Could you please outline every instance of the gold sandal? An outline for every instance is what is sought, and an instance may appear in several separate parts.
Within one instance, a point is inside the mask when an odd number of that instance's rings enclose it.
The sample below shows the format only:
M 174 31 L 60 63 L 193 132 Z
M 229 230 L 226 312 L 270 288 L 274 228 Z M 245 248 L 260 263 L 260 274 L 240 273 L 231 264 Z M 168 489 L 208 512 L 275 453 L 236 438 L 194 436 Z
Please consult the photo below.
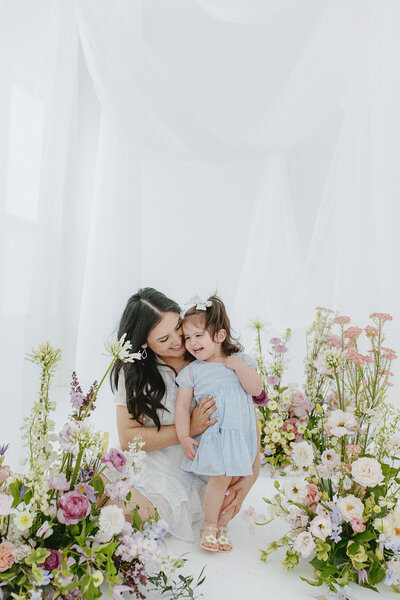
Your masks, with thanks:
M 221 552 L 228 552 L 232 551 L 233 547 L 231 542 L 227 536 L 227 527 L 219 527 L 219 535 L 217 540 L 218 546 L 218 551 Z
M 207 551 L 212 552 L 218 552 L 218 542 L 216 536 L 217 531 L 217 527 L 202 525 L 200 529 L 200 538 L 199 543 L 201 548 Z M 205 532 L 210 532 L 208 534 Z

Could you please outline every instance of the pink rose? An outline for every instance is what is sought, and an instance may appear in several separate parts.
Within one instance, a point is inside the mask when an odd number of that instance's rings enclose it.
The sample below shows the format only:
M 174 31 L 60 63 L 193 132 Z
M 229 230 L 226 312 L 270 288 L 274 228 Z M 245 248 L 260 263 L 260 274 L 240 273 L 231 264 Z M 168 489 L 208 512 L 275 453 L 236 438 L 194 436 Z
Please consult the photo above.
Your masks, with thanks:
M 58 502 L 58 506 L 57 517 L 59 522 L 67 525 L 76 524 L 79 522 L 89 514 L 91 509 L 90 504 L 86 496 L 74 490 L 69 492 L 68 492 L 59 497 Z
M 4 572 L 11 568 L 14 562 L 14 556 L 13 552 L 15 547 L 12 543 L 5 541 L 0 544 L 0 572 Z
M 121 472 L 127 460 L 123 452 L 120 450 L 112 448 L 101 458 L 101 462 L 106 463 L 111 463 L 115 469 Z
M 62 559 L 62 555 L 60 551 L 55 549 L 45 549 L 51 553 L 45 560 L 44 563 L 38 564 L 45 569 L 50 572 L 54 569 L 61 570 Z
M 319 491 L 316 485 L 314 484 L 307 484 L 308 495 L 309 501 L 310 499 L 311 504 L 315 504 L 319 502 L 320 498 Z
M 275 375 L 272 375 L 267 378 L 267 383 L 270 385 L 275 385 L 279 384 L 280 379 L 279 378 L 279 377 Z
M 1 467 L 0 468 L 0 483 L 2 483 L 7 480 L 10 475 L 11 475 L 11 471 L 9 467 L 10 466 L 5 465 Z
M 254 405 L 259 406 L 266 406 L 269 401 L 269 399 L 265 390 L 261 390 L 263 391 L 257 396 L 252 396 L 253 402 Z
M 351 520 L 351 525 L 353 529 L 354 532 L 364 532 L 366 528 L 366 527 L 363 522 L 359 519 L 358 518 L 354 518 L 352 519 Z
M 310 410 L 311 406 L 310 401 L 304 397 L 304 396 L 301 392 L 295 391 L 292 395 L 292 402 L 290 408 L 290 414 L 292 418 L 294 416 L 299 418 L 303 418 L 307 416 Z

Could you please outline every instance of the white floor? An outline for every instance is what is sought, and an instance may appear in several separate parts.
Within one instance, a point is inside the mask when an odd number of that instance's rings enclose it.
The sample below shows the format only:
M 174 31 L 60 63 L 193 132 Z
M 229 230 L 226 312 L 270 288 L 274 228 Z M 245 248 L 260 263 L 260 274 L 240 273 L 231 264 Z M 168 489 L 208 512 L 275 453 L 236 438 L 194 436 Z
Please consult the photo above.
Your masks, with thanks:
M 289 600 L 294 597 L 299 600 L 313 598 L 327 592 L 326 588 L 310 586 L 300 579 L 299 574 L 312 579 L 312 568 L 305 564 L 289 573 L 283 570 L 280 560 L 282 556 L 275 552 L 266 564 L 260 561 L 259 549 L 265 548 L 268 543 L 282 536 L 286 531 L 284 523 L 277 520 L 266 526 L 256 528 L 254 535 L 249 532 L 248 524 L 238 515 L 232 523 L 230 529 L 230 536 L 235 548 L 230 554 L 208 553 L 202 550 L 195 544 L 189 544 L 170 537 L 167 542 L 169 550 L 174 555 L 185 555 L 188 560 L 185 566 L 184 572 L 197 575 L 204 565 L 206 578 L 200 589 L 205 600 L 231 600 L 276 599 Z M 253 487 L 244 505 L 245 509 L 252 505 L 258 513 L 266 513 L 263 498 L 274 494 L 273 481 L 264 472 Z M 353 596 L 359 600 L 376 600 L 376 593 L 353 584 L 352 588 Z M 380 599 L 385 600 L 396 596 L 391 589 L 380 584 Z M 160 599 L 160 594 L 149 593 L 148 598 L 152 600 Z

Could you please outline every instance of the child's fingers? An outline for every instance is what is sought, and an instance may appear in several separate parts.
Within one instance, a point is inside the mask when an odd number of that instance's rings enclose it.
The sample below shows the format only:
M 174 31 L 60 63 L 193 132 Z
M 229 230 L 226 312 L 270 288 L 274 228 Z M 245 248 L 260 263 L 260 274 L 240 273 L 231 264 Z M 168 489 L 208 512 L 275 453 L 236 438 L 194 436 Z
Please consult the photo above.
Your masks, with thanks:
M 199 446 L 199 443 L 195 440 L 193 440 L 192 444 L 197 447 Z

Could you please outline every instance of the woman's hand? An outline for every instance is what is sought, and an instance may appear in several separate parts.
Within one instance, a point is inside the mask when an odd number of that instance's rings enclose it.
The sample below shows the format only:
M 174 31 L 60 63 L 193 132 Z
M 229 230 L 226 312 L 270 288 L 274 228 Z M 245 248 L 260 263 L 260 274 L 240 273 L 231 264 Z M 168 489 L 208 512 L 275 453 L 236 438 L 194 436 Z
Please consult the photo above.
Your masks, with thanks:
M 193 438 L 193 436 L 198 435 L 202 433 L 209 427 L 214 424 L 218 421 L 218 417 L 211 418 L 216 409 L 216 404 L 214 399 L 212 396 L 208 396 L 202 400 L 194 409 L 191 416 L 190 427 L 190 434 Z

